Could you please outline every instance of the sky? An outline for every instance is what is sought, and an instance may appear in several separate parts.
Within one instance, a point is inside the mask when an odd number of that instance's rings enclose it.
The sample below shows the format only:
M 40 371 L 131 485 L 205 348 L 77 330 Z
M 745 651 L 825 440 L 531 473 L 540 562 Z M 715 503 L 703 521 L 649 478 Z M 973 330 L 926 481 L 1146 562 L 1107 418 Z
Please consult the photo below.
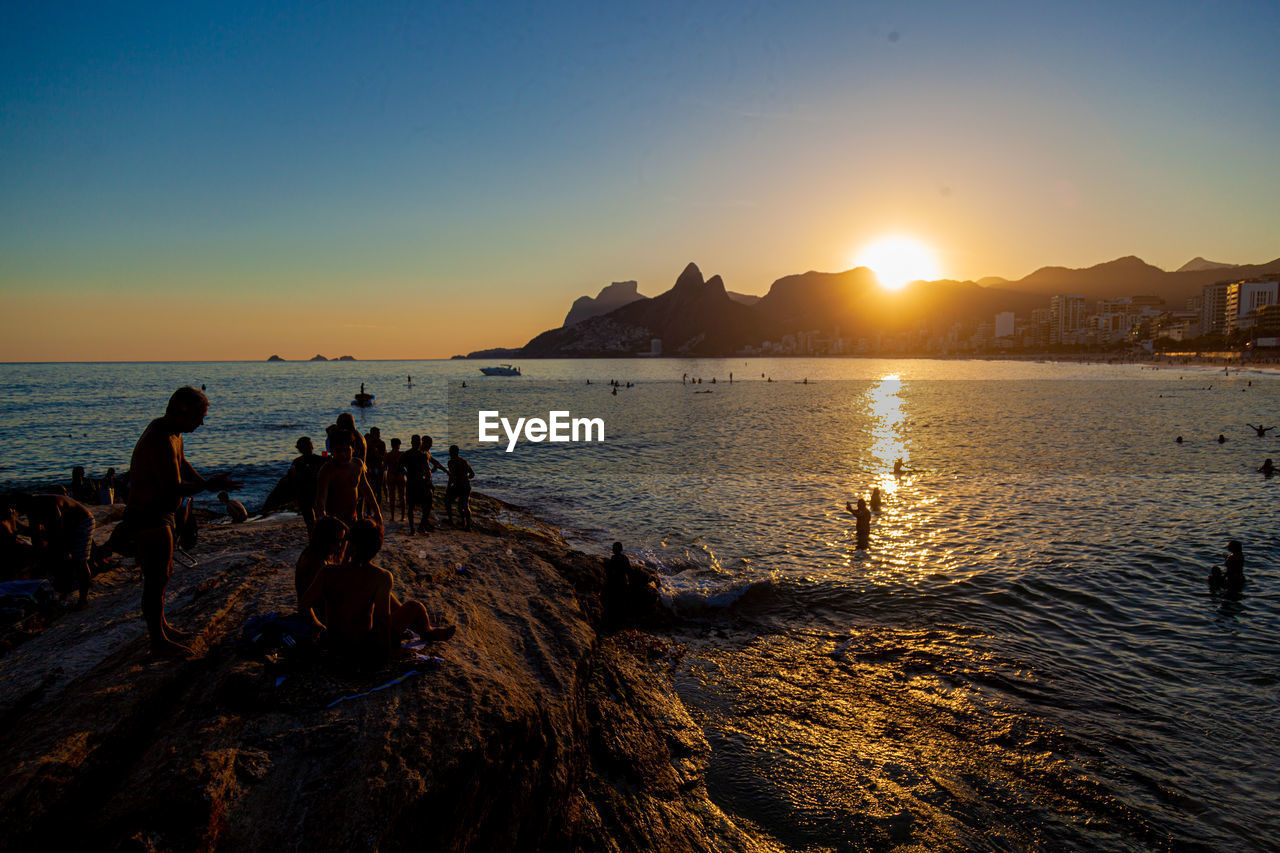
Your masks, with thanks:
M 738 292 L 762 294 L 784 274 L 850 269 L 860 248 L 889 233 L 909 236 L 934 249 L 942 277 L 1018 279 L 1045 265 L 1083 267 L 1131 254 L 1170 270 L 1197 256 L 1230 263 L 1262 263 L 1280 256 L 1280 50 L 1280 3 L 709 2 L 635 3 L 295 3 L 55 4 L 9 0 L 0 15 L 0 361 L 296 359 L 349 353 L 363 359 L 444 357 L 490 346 L 517 346 L 562 321 L 572 300 L 618 280 L 636 280 L 648 296 L 667 290 L 690 260 Z

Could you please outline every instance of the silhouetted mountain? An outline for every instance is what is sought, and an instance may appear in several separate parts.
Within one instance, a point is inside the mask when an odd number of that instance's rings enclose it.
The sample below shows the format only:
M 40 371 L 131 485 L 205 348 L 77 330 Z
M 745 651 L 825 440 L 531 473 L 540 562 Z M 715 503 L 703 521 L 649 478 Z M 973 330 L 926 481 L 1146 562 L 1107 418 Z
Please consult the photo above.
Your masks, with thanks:
M 970 281 L 916 281 L 896 293 L 879 287 L 871 270 L 859 268 L 837 273 L 809 272 L 777 279 L 766 295 L 746 305 L 729 295 L 718 275 L 705 282 L 696 264 L 689 264 L 668 292 L 653 298 L 639 298 L 613 310 L 536 336 L 518 354 L 525 357 L 624 356 L 650 352 L 652 338 L 662 339 L 662 354 L 728 355 L 800 332 L 817 332 L 824 337 L 856 338 L 898 333 L 941 335 L 956 327 L 972 329 L 979 323 L 991 323 L 997 313 L 1011 311 L 1025 319 L 1032 310 L 1047 308 L 1052 294 L 1081 294 L 1089 300 L 1140 295 L 1159 295 L 1172 308 L 1180 308 L 1187 297 L 1198 295 L 1205 283 L 1280 274 L 1280 259 L 1264 264 L 1167 272 L 1130 256 L 1084 269 L 1045 267 L 1018 281 L 989 287 Z
M 603 288 L 595 298 L 583 296 L 574 301 L 565 319 L 563 326 L 567 327 L 593 317 L 607 313 L 632 302 L 649 298 L 638 293 L 636 280 L 635 281 L 614 282 Z
M 1180 267 L 1176 272 L 1193 272 L 1207 270 L 1212 270 L 1231 269 L 1239 265 L 1209 261 L 1199 256 L 1198 256 Z
M 760 337 L 764 328 L 755 309 L 730 299 L 718 275 L 705 282 L 696 264 L 690 263 L 676 281 L 672 289 L 654 298 L 635 301 L 609 312 L 566 327 L 551 330 L 536 337 L 523 348 L 522 355 L 529 357 L 567 356 L 571 357 L 628 355 L 649 351 L 651 339 L 662 339 L 664 354 L 720 354 L 733 352 L 742 346 L 741 341 Z
M 726 291 L 729 298 L 734 301 L 744 305 L 753 305 L 760 301 L 763 297 L 756 295 L 744 294 L 731 291 Z
M 1071 269 L 1060 267 L 1045 267 L 1018 281 L 1007 284 L 1006 289 L 1049 296 L 1055 294 L 1079 294 L 1090 300 L 1147 294 L 1161 296 L 1170 307 L 1180 307 L 1190 297 L 1199 295 L 1203 286 L 1219 281 L 1249 278 L 1280 272 L 1280 259 L 1266 264 L 1168 272 L 1146 263 L 1135 257 L 1129 256 L 1085 269 Z
M 982 287 L 988 287 L 1005 284 L 1009 281 L 1007 279 L 997 276 L 986 276 L 977 280 L 977 284 Z

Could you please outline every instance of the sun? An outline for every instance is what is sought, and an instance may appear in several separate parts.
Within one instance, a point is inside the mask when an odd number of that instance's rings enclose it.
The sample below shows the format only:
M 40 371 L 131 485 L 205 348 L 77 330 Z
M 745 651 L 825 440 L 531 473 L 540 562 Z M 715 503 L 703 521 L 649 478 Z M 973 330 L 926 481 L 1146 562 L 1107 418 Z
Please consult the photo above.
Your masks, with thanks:
M 855 258 L 855 265 L 869 267 L 876 275 L 881 286 L 889 290 L 898 290 L 913 280 L 934 280 L 940 277 L 940 271 L 933 252 L 929 247 L 912 238 L 901 236 L 892 236 L 880 239 L 864 247 Z

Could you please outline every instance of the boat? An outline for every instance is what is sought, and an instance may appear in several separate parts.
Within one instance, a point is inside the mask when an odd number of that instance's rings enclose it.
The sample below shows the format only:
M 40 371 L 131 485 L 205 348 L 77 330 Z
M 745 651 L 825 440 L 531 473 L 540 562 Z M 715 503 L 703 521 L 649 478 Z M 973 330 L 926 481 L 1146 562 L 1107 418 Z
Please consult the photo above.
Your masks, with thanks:
M 367 408 L 373 405 L 374 399 L 374 394 L 356 394 L 351 404 L 353 406 L 361 408 Z
M 481 372 L 487 376 L 522 376 L 520 369 L 509 364 L 502 364 L 497 366 L 480 368 Z

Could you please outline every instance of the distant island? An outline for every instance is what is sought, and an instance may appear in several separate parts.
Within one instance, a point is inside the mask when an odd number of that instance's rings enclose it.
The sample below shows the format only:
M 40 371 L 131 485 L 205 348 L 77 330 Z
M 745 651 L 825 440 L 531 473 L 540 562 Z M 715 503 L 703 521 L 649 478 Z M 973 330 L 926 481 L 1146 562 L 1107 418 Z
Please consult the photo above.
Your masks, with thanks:
M 269 362 L 282 362 L 286 360 L 276 354 L 272 354 L 267 360 Z
M 309 360 L 314 362 L 319 361 L 323 362 L 330 360 L 324 356 L 320 354 L 316 354 Z
M 1257 265 L 1227 265 L 1197 257 L 1172 273 L 1130 256 L 1086 268 L 1043 267 L 1016 282 L 990 276 L 977 281 L 914 281 L 896 293 L 881 289 L 872 270 L 862 267 L 838 273 L 807 272 L 777 279 L 763 298 L 729 292 L 718 275 L 706 280 L 695 263 L 688 264 L 669 291 L 652 298 L 641 294 L 635 281 L 612 282 L 596 295 L 575 299 L 561 327 L 544 331 L 521 347 L 488 348 L 470 353 L 465 358 L 479 359 L 766 355 L 952 354 L 1015 349 L 1163 347 L 1203 338 L 1204 347 L 1239 345 L 1250 339 L 1236 340 L 1258 320 L 1256 335 L 1280 334 L 1280 305 L 1267 306 L 1235 325 L 1202 313 L 1225 310 L 1227 283 L 1280 277 L 1280 259 Z M 1276 333 L 1261 321 L 1268 310 L 1275 311 Z

